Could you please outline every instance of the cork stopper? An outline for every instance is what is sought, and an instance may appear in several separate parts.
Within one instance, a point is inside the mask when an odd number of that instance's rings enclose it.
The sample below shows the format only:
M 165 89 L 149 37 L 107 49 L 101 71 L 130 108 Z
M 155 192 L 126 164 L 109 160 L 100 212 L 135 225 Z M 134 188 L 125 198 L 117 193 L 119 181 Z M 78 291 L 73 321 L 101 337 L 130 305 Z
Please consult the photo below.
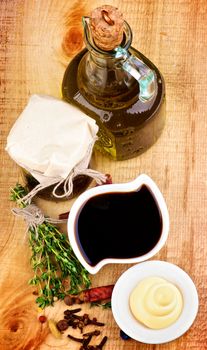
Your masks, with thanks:
M 110 5 L 104 5 L 97 8 L 92 11 L 90 18 L 90 23 L 92 36 L 95 43 L 99 48 L 105 51 L 111 51 L 116 47 L 120 45 L 123 39 L 123 30 L 124 22 L 123 15 L 117 8 Z

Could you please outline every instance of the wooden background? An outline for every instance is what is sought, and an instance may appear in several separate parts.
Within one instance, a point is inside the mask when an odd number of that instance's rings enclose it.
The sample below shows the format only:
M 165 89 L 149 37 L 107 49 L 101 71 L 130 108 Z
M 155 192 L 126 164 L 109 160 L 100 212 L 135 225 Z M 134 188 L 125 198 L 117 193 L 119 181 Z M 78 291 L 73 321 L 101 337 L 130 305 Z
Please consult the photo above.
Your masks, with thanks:
M 175 341 L 162 345 L 146 345 L 130 340 L 126 343 L 119 338 L 119 331 L 111 315 L 111 311 L 101 311 L 95 307 L 92 312 L 107 323 L 103 333 L 110 337 L 105 348 L 109 350 L 135 349 L 152 350 L 184 350 L 207 349 L 207 177 L 207 108 L 206 104 L 207 48 L 206 38 L 207 4 L 206 0 L 115 0 L 106 2 L 119 6 L 132 28 L 134 35 L 133 45 L 151 59 L 159 68 L 165 77 L 167 94 L 167 121 L 163 134 L 156 144 L 144 154 L 129 161 L 117 162 L 111 161 L 96 153 L 97 169 L 112 174 L 114 182 L 126 182 L 133 179 L 140 173 L 146 173 L 154 179 L 164 194 L 170 213 L 170 234 L 167 244 L 155 258 L 169 261 L 178 265 L 190 274 L 198 289 L 200 304 L 199 312 L 195 322 L 187 333 Z M 91 9 L 104 3 L 98 0 L 85 1 L 81 0 L 0 0 L 0 148 L 0 175 L 0 302 L 0 350 L 41 350 L 76 349 L 76 343 L 69 343 L 67 339 L 55 340 L 48 332 L 47 325 L 41 325 L 37 320 L 37 310 L 32 293 L 32 288 L 26 284 L 32 274 L 29 262 L 30 256 L 24 222 L 11 214 L 10 210 L 12 206 L 8 199 L 9 189 L 20 179 L 19 170 L 4 150 L 8 132 L 27 102 L 29 96 L 35 92 L 60 97 L 61 83 L 65 68 L 70 60 L 83 46 L 81 16 L 89 14 Z M 105 266 L 93 279 L 93 286 L 114 283 L 123 271 L 130 267 L 125 265 Z M 47 313 L 48 317 L 60 319 L 63 305 L 58 305 Z M 44 203 L 45 209 L 57 214 L 60 207 L 51 207 Z

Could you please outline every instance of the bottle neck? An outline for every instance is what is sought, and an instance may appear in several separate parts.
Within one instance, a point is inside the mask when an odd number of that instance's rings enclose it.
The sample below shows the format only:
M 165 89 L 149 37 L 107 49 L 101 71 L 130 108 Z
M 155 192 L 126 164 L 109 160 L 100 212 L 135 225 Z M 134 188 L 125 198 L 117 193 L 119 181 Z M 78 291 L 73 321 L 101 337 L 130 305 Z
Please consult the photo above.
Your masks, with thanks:
M 122 44 L 112 51 L 104 51 L 97 47 L 93 40 L 88 19 L 89 18 L 83 17 L 85 40 L 86 46 L 89 52 L 80 62 L 78 73 L 78 83 L 81 93 L 87 98 L 95 101 L 96 105 L 106 106 L 106 99 L 115 101 L 114 104 L 114 108 L 122 108 L 138 98 L 144 103 L 152 99 L 155 94 L 155 76 L 153 71 L 142 61 L 138 58 L 130 54 L 128 50 L 131 44 L 132 38 L 132 32 L 127 22 L 124 22 L 124 34 Z
M 106 110 L 126 108 L 126 106 L 130 105 L 138 99 L 139 87 L 136 80 L 132 76 L 117 65 L 117 60 L 113 57 L 98 54 L 92 50 L 90 50 L 84 55 L 79 64 L 78 71 L 78 78 L 77 80 L 79 89 L 82 95 L 91 103 L 97 107 Z
M 88 52 L 85 54 L 80 62 L 78 69 L 78 87 L 83 96 L 92 104 L 102 109 L 115 109 L 124 108 L 138 98 L 138 85 L 136 81 L 128 72 L 124 71 L 119 63 L 120 63 L 123 58 L 116 58 L 116 51 L 104 51 L 98 48 L 93 41 L 88 23 L 84 18 L 84 25 L 85 41 Z M 127 29 L 124 35 L 123 44 L 127 49 L 130 46 L 132 37 L 130 27 L 126 24 Z
M 115 68 L 118 62 L 117 61 L 113 56 L 105 55 L 98 53 L 94 50 L 90 48 L 90 49 L 87 47 L 89 50 L 89 56 L 91 63 L 92 63 L 97 66 L 97 69 L 105 69 L 103 68 L 111 69 Z

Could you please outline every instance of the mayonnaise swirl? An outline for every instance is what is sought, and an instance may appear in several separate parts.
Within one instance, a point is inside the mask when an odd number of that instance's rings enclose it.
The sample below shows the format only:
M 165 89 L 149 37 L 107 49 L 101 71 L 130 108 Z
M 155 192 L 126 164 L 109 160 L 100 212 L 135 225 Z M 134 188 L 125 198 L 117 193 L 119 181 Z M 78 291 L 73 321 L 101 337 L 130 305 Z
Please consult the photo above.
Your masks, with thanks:
M 154 329 L 159 329 L 167 327 L 174 323 L 177 320 L 181 313 L 183 308 L 183 299 L 181 293 L 177 287 L 173 284 L 162 278 L 156 277 L 149 277 L 139 282 L 139 283 L 131 293 L 129 302 L 132 313 L 136 319 L 148 327 Z

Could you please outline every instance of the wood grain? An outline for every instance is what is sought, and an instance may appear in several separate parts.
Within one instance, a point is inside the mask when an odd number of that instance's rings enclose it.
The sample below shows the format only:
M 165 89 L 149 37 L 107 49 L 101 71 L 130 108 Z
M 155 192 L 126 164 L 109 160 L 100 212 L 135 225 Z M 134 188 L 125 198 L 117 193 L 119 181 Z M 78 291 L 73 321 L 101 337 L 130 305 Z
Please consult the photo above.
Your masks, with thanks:
M 116 0 L 106 2 L 113 4 L 122 10 L 134 33 L 133 45 L 151 59 L 159 68 L 165 77 L 167 96 L 167 121 L 163 134 L 154 146 L 141 156 L 128 161 L 114 162 L 98 154 L 94 154 L 98 170 L 112 174 L 114 182 L 124 182 L 134 179 L 139 173 L 146 173 L 154 179 L 163 193 L 169 209 L 171 228 L 167 244 L 155 258 L 168 261 L 177 264 L 191 275 L 197 287 L 200 301 L 199 313 L 194 324 L 187 333 L 175 341 L 162 345 L 146 345 L 130 340 L 126 343 L 119 338 L 119 331 L 113 319 L 110 311 L 102 311 L 96 308 L 89 311 L 108 324 L 102 332 L 110 337 L 105 348 L 109 350 L 122 349 L 133 350 L 137 349 L 152 350 L 186 350 L 207 349 L 207 328 L 206 324 L 207 306 L 207 155 L 207 132 L 206 115 L 207 111 L 206 84 L 207 67 L 206 32 L 207 4 L 205 0 L 138 0 Z M 78 1 L 46 0 L 42 1 L 2 0 L 0 4 L 0 159 L 0 189 L 1 193 L 0 212 L 1 233 L 0 238 L 0 257 L 1 271 L 0 275 L 1 297 L 0 350 L 37 350 L 78 349 L 75 343 L 70 343 L 67 339 L 57 340 L 48 332 L 47 325 L 42 325 L 38 322 L 33 289 L 26 284 L 32 274 L 29 261 L 30 254 L 24 223 L 10 214 L 11 204 L 8 199 L 10 187 L 20 180 L 19 170 L 4 150 L 8 132 L 27 102 L 29 96 L 34 93 L 41 93 L 60 97 L 61 83 L 65 68 L 70 60 L 84 45 L 81 24 L 81 16 L 89 14 L 91 9 L 103 3 L 99 1 Z M 114 283 L 123 271 L 130 267 L 125 265 L 105 266 L 93 279 L 93 286 Z M 48 317 L 60 319 L 64 306 L 59 304 L 47 310 Z M 56 214 L 63 208 L 45 203 L 40 203 L 46 211 Z M 72 204 L 66 202 L 64 209 Z

